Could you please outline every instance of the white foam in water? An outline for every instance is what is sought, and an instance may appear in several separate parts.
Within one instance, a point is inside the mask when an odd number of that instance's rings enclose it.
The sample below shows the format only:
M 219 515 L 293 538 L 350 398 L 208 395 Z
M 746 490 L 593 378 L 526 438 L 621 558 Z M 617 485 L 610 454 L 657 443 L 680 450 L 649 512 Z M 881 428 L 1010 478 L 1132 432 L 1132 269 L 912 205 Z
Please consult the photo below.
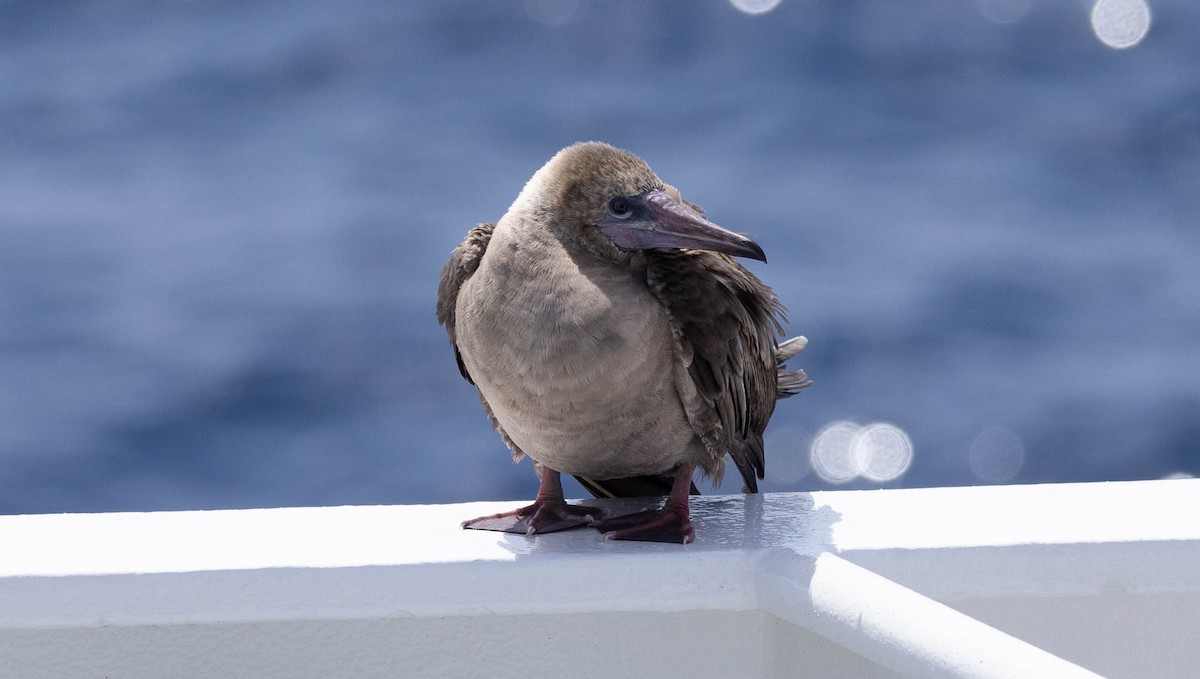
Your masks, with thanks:
M 1144 0 L 1098 0 L 1093 7 L 1091 14 L 1091 23 L 1094 31 L 1099 39 L 1108 46 L 1117 49 L 1127 48 L 1137 45 L 1147 34 L 1151 20 L 1150 8 Z

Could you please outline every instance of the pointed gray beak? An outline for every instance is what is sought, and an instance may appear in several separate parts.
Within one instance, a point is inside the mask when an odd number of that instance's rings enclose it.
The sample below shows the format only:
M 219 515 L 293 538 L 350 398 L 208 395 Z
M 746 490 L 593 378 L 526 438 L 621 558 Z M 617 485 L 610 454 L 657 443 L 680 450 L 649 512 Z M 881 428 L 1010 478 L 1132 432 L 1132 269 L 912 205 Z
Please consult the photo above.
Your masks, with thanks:
M 752 240 L 710 222 L 695 210 L 675 200 L 662 190 L 653 190 L 643 194 L 610 201 L 608 208 L 598 227 L 618 248 L 628 251 L 662 248 L 682 248 L 713 251 L 767 262 L 761 247 Z

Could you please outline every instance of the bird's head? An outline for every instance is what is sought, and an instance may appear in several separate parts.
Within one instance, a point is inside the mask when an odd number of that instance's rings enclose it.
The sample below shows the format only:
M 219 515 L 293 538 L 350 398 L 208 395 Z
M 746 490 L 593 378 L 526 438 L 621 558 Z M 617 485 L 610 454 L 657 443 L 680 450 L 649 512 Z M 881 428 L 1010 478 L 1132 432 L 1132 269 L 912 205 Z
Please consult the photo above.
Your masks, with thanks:
M 762 248 L 753 241 L 708 221 L 699 208 L 683 200 L 675 188 L 662 182 L 644 161 L 631 153 L 600 142 L 584 142 L 563 149 L 531 179 L 523 194 L 532 190 L 537 194 L 537 209 L 545 215 L 545 221 L 564 244 L 581 246 L 586 249 L 620 258 L 633 251 L 682 248 L 712 251 L 766 261 Z

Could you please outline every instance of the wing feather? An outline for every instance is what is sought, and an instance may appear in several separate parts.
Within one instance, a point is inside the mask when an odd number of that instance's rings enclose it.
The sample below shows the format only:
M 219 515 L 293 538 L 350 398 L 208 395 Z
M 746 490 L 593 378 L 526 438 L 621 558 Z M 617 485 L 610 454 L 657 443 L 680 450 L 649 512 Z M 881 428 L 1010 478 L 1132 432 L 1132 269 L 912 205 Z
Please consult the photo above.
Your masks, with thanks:
M 458 295 L 462 285 L 476 271 L 490 241 L 496 223 L 483 223 L 470 230 L 464 240 L 453 250 L 450 259 L 441 272 L 436 310 L 438 322 L 445 327 L 450 341 L 454 347 L 456 360 L 460 372 L 465 379 L 474 384 L 463 362 L 456 340 L 456 311 Z
M 689 409 L 688 416 L 707 447 L 721 460 L 727 451 L 733 459 L 748 489 L 757 492 L 757 480 L 764 476 L 763 433 L 779 396 L 776 354 L 785 310 L 769 288 L 732 258 L 722 254 L 696 250 L 662 251 L 648 253 L 647 283 L 669 313 L 677 341 L 677 351 L 706 407 Z
M 454 249 L 448 262 L 442 271 L 439 285 L 436 312 L 438 322 L 444 326 L 450 341 L 454 348 L 456 361 L 461 375 L 469 382 L 474 383 L 463 361 L 456 339 L 456 311 L 459 292 L 463 283 L 475 273 L 485 253 L 496 223 L 483 223 L 470 230 L 464 240 Z M 503 429 L 486 399 L 480 394 L 480 400 L 492 425 L 511 452 L 514 460 L 519 460 L 525 455 Z

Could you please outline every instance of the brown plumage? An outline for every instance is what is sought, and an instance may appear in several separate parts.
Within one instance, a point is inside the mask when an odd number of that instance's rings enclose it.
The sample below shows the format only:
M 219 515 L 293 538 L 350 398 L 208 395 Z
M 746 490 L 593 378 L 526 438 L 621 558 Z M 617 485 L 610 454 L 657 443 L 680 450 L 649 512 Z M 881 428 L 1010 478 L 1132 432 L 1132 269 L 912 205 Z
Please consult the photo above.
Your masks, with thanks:
M 535 504 L 517 511 L 467 522 L 468 527 L 535 533 L 592 523 L 598 510 L 564 503 L 558 472 L 572 473 L 596 495 L 659 494 L 671 488 L 664 510 L 597 523 L 609 538 L 690 541 L 693 535 L 686 508 L 695 466 L 719 482 L 727 452 L 733 459 L 748 491 L 755 492 L 764 471 L 763 433 L 777 400 L 809 384 L 802 371 L 787 372 L 782 364 L 805 346 L 802 337 L 780 344 L 782 307 L 770 289 L 729 255 L 765 259 L 757 243 L 710 223 L 634 154 L 591 141 L 565 148 L 537 172 L 501 220 L 472 229 L 443 270 L 437 309 L 438 321 L 445 326 L 463 376 L 477 386 L 490 420 L 517 460 L 527 453 L 537 461 L 542 482 Z

